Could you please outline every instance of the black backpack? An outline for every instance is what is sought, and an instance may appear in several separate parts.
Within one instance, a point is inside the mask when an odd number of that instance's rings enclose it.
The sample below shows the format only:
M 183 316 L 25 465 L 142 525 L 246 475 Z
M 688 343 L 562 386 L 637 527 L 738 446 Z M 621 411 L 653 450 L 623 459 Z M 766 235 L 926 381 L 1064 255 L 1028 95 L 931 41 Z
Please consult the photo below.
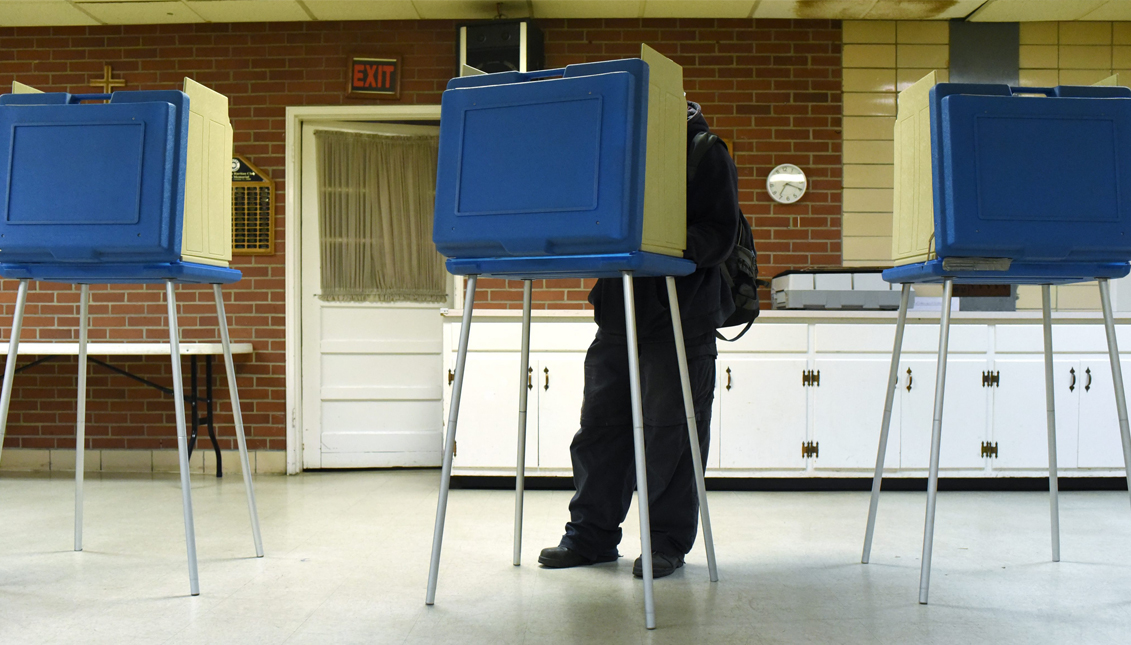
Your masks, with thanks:
M 757 254 L 750 225 L 743 214 L 739 212 L 739 224 L 736 242 L 731 253 L 720 267 L 723 278 L 730 288 L 736 309 L 723 323 L 723 327 L 746 325 L 734 338 L 727 338 L 716 330 L 716 336 L 721 340 L 734 341 L 743 336 L 759 315 Z M 687 158 L 687 177 L 689 185 L 696 174 L 698 165 L 709 150 L 719 139 L 717 135 L 709 132 L 700 132 L 693 138 L 692 149 Z

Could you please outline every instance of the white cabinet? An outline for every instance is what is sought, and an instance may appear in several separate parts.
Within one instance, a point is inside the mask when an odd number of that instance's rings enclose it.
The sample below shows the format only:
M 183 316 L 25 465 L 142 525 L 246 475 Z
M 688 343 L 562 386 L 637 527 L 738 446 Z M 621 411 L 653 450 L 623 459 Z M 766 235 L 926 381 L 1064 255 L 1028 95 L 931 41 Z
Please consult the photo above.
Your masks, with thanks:
M 1124 468 L 1122 443 L 1116 408 L 1110 361 L 1106 356 L 1097 356 L 1079 361 L 1083 369 L 1077 368 L 1077 390 L 1080 401 L 1079 412 L 1077 466 L 1081 468 Z M 1131 361 L 1121 357 L 1120 363 L 1125 381 L 1126 388 Z
M 885 399 L 885 392 L 890 370 L 890 356 L 872 355 L 818 356 L 814 362 L 814 371 L 817 381 L 808 387 L 814 400 L 813 440 L 817 445 L 817 458 L 813 460 L 815 469 L 874 470 Z M 900 447 L 898 424 L 896 430 L 889 433 L 889 442 L 885 460 L 887 466 L 897 466 Z M 898 399 L 893 414 L 893 419 L 898 420 Z
M 719 342 L 707 475 L 716 477 L 869 476 L 874 466 L 888 379 L 894 323 L 877 314 L 805 315 L 792 312 L 768 312 L 738 343 Z M 1048 466 L 1042 333 L 1039 316 L 961 320 L 960 313 L 951 329 L 940 460 L 943 476 L 1039 476 Z M 1062 475 L 1119 475 L 1124 465 L 1104 333 L 1093 316 L 1054 325 L 1054 370 L 1058 455 Z M 468 356 L 455 459 L 456 474 L 513 474 L 517 437 L 520 325 L 514 317 L 499 316 L 475 324 Z M 569 446 L 580 425 L 585 353 L 596 329 L 592 322 L 537 316 L 531 335 L 526 466 L 530 474 L 570 476 Z M 923 477 L 929 466 L 936 376 L 937 320 L 919 318 L 908 323 L 898 373 L 885 466 L 888 476 Z M 447 322 L 446 369 L 454 367 L 460 322 Z M 452 388 L 445 382 L 445 418 Z M 997 449 L 997 456 L 983 456 L 983 447 Z M 1122 365 L 1131 378 L 1131 355 Z M 1124 348 L 1131 350 L 1131 338 L 1124 338 Z M 802 454 L 808 446 L 816 455 Z
M 572 469 L 569 446 L 580 425 L 580 413 L 584 380 L 584 354 L 576 352 L 557 352 L 553 353 L 541 353 L 532 357 L 534 389 L 537 393 L 537 411 L 536 424 L 531 424 L 532 429 L 536 427 L 538 439 L 538 457 L 536 465 L 540 468 Z
M 993 468 L 998 469 L 1044 470 L 1048 468 L 1047 409 L 1044 355 L 999 358 L 994 363 L 992 443 L 996 446 L 997 456 L 993 458 Z M 1053 368 L 1055 397 L 1058 468 L 1075 468 L 1077 464 L 1077 436 L 1083 379 L 1079 377 L 1080 361 L 1073 357 L 1054 355 Z
M 460 403 L 453 468 L 477 467 L 514 468 L 517 455 L 519 356 L 518 352 L 481 353 L 469 352 L 466 361 L 466 373 Z M 538 392 L 531 389 L 528 400 L 526 467 L 537 467 L 539 442 L 537 416 Z M 447 387 L 449 402 L 451 387 L 449 383 Z
M 939 466 L 941 470 L 985 468 L 985 461 L 981 454 L 981 443 L 987 439 L 987 417 L 989 402 L 989 391 L 981 383 L 982 374 L 988 367 L 985 356 L 950 355 L 947 361 L 946 384 L 944 397 Z M 929 468 L 933 425 L 933 415 L 937 374 L 937 356 L 908 356 L 901 357 L 900 456 L 899 464 L 901 469 L 925 470 Z M 909 378 L 911 389 L 907 389 Z
M 720 455 L 720 468 L 727 469 L 799 470 L 806 468 L 806 461 L 802 454 L 802 444 L 806 441 L 807 421 L 807 394 L 801 383 L 802 373 L 809 367 L 806 356 L 751 356 L 739 354 L 721 355 L 716 367 L 722 384 L 720 424 L 714 451 Z

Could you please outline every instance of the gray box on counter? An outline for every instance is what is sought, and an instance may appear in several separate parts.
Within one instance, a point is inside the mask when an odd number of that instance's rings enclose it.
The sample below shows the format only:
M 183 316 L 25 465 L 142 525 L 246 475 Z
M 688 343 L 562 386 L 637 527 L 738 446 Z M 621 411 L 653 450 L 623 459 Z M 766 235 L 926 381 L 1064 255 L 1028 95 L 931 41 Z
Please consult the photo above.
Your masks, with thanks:
M 773 278 L 771 285 L 773 309 L 841 310 L 897 310 L 900 302 L 900 290 L 892 290 L 891 285 L 884 281 L 879 270 L 873 269 L 865 270 L 838 269 L 834 270 L 815 270 L 787 271 Z M 913 303 L 914 296 L 912 292 L 909 307 Z

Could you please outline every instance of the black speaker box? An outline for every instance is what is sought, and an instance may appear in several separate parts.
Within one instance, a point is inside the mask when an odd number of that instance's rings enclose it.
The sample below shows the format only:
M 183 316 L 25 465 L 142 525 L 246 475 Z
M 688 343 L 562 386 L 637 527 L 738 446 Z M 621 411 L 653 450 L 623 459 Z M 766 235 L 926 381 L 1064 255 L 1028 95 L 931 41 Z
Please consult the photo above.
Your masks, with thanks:
M 527 20 L 494 20 L 496 21 L 472 23 L 459 26 L 457 31 L 459 58 L 456 75 L 460 75 L 463 64 L 488 73 L 511 71 L 527 72 L 544 69 L 543 34 L 539 28 Z

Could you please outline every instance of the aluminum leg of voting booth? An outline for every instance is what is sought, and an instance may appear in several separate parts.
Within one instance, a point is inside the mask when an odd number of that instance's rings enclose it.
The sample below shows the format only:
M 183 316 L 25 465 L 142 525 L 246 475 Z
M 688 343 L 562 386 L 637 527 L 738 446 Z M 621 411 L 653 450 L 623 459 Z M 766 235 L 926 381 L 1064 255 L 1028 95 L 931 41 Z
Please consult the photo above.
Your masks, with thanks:
M 646 628 L 653 629 L 655 624 L 648 496 L 642 410 L 632 277 L 632 272 L 624 271 L 622 277 L 625 296 L 626 326 L 639 512 L 641 531 L 641 556 L 643 572 Z M 468 277 L 467 298 L 463 317 L 445 447 L 426 603 L 434 604 L 454 447 L 455 437 L 477 275 Z M 699 442 L 675 289 L 674 278 L 667 277 L 668 293 L 673 315 L 673 326 L 692 455 L 711 580 L 718 580 Z M 524 484 L 526 417 L 526 375 L 529 359 L 529 341 L 531 294 L 531 282 L 525 280 L 521 363 L 520 367 L 519 424 L 516 472 L 516 507 L 513 563 L 517 566 L 520 562 Z
M 1109 354 L 1113 378 L 1125 465 L 1129 491 L 1131 491 L 1131 431 L 1129 427 L 1126 398 L 1113 319 L 1109 281 L 1102 278 L 1099 283 Z

